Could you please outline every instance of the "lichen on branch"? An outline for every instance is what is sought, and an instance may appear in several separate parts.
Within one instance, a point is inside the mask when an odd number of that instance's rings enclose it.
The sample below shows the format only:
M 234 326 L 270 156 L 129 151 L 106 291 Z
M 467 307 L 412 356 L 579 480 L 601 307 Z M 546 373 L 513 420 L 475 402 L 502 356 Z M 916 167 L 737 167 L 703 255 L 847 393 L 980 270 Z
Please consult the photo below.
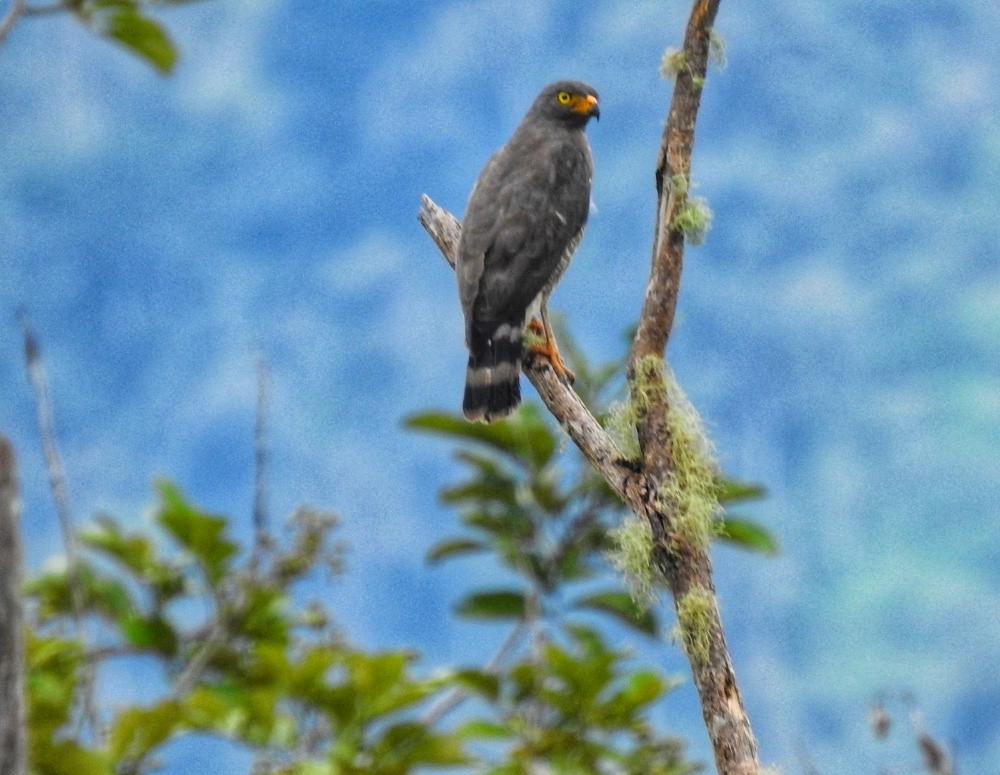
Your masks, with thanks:
M 713 593 L 701 587 L 695 587 L 677 599 L 676 603 L 677 621 L 675 636 L 682 646 L 691 662 L 697 665 L 706 665 L 710 662 L 712 637 L 711 633 L 715 610 L 715 599 Z

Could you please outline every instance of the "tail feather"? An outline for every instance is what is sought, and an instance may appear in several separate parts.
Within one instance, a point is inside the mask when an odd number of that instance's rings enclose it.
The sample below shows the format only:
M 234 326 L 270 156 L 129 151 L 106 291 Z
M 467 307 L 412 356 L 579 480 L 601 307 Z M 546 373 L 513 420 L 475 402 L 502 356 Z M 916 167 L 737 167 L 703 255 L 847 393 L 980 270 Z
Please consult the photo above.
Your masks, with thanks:
M 471 342 L 463 403 L 463 412 L 466 418 L 472 421 L 490 421 L 507 416 L 520 404 L 520 372 L 522 356 L 522 333 L 520 325 L 505 323 L 499 326 L 489 338 L 475 339 Z

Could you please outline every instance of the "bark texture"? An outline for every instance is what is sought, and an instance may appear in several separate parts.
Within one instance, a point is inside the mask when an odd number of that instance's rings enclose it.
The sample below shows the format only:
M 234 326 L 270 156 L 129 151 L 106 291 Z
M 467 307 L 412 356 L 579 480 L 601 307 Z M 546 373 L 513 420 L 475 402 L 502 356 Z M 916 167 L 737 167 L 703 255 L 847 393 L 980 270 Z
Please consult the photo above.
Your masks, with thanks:
M 21 594 L 23 575 L 23 557 L 19 520 L 19 503 L 15 457 L 11 446 L 6 438 L 0 436 L 0 775 L 23 775 L 25 771 L 26 741 L 24 694 L 24 670 L 23 609 Z
M 546 405 L 577 446 L 625 502 L 650 528 L 654 543 L 654 563 L 671 590 L 681 626 L 698 626 L 698 639 L 706 648 L 686 648 L 719 775 L 757 775 L 760 771 L 756 742 L 741 698 L 723 630 L 707 549 L 673 524 L 671 503 L 664 503 L 659 494 L 675 472 L 668 421 L 668 392 L 663 368 L 643 368 L 643 364 L 662 363 L 673 321 L 680 285 L 685 238 L 678 216 L 687 203 L 695 125 L 706 74 L 712 29 L 720 0 L 696 0 L 689 19 L 672 98 L 655 173 L 657 216 L 650 278 L 629 362 L 629 384 L 638 413 L 636 425 L 642 458 L 637 462 L 627 460 L 570 386 L 561 381 L 543 358 L 529 358 L 524 365 L 525 373 Z M 457 219 L 424 195 L 419 215 L 420 221 L 453 269 L 461 227 Z M 697 621 L 691 622 L 692 611 L 697 611 Z

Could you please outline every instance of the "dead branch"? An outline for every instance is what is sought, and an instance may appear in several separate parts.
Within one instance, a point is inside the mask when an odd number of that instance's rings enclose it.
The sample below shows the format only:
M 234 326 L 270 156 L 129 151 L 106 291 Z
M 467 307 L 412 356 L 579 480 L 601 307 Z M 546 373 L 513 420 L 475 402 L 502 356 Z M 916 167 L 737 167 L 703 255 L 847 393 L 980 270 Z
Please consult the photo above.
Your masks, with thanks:
M 253 528 L 254 532 L 253 546 L 249 562 L 250 574 L 256 575 L 265 555 L 272 544 L 270 536 L 270 523 L 268 505 L 269 445 L 267 422 L 270 394 L 270 374 L 267 362 L 261 355 L 257 363 L 257 391 L 254 434 L 255 465 L 254 474 Z
M 14 451 L 7 439 L 0 435 L 0 775 L 23 775 L 26 767 L 26 719 L 24 693 L 24 653 L 22 588 L 23 578 L 23 555 L 19 519 L 19 499 Z
M 48 390 L 48 382 L 37 339 L 26 315 L 22 310 L 19 314 L 24 334 L 24 354 L 28 377 L 34 391 L 39 429 L 50 487 L 60 526 L 67 559 L 67 574 L 70 591 L 70 600 L 75 633 L 82 646 L 86 648 L 88 639 L 84 618 L 82 581 L 79 568 L 79 554 L 75 527 L 69 500 L 66 478 L 56 438 L 54 424 L 54 412 Z M 99 734 L 94 693 L 95 678 L 92 664 L 84 663 L 81 668 L 81 710 L 80 723 L 88 725 L 95 736 Z
M 8 11 L 0 21 L 0 46 L 4 43 L 10 32 L 20 18 L 24 15 L 26 8 L 25 0 L 12 0 Z

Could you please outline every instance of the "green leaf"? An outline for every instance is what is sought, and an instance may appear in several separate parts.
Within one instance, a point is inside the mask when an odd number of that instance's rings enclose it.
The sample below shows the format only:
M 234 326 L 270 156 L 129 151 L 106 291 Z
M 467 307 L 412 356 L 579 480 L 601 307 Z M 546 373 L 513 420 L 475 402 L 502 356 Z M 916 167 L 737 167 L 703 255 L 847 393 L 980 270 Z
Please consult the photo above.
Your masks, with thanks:
M 523 465 L 540 468 L 550 460 L 556 449 L 556 437 L 543 420 L 537 407 L 531 404 L 522 404 L 518 411 L 506 419 L 487 424 L 481 423 L 471 423 L 458 415 L 445 412 L 427 412 L 409 416 L 403 421 L 406 427 L 485 445 L 504 453 Z
M 525 616 L 527 604 L 524 593 L 516 591 L 502 590 L 495 591 L 472 593 L 456 606 L 456 614 L 465 618 L 482 619 L 520 619 Z
M 431 548 L 427 556 L 427 561 L 432 564 L 436 564 L 446 559 L 488 550 L 488 546 L 484 543 L 474 539 L 456 538 L 442 541 Z
M 743 482 L 722 477 L 716 482 L 716 497 L 721 504 L 765 498 L 767 494 L 766 488 L 761 484 Z
M 115 761 L 141 762 L 151 751 L 171 737 L 182 724 L 183 718 L 180 703 L 170 700 L 147 708 L 133 708 L 125 711 L 117 717 L 111 727 L 108 742 L 109 752 Z
M 517 507 L 517 491 L 516 482 L 512 479 L 488 478 L 483 475 L 476 478 L 442 490 L 440 497 L 443 503 L 454 504 L 469 501 L 476 503 L 484 503 L 494 502 L 510 507 Z
M 436 734 L 423 724 L 415 721 L 404 721 L 390 726 L 383 731 L 380 737 L 371 748 L 370 755 L 371 759 L 378 764 L 377 772 L 396 773 L 402 774 L 410 772 L 415 765 L 426 765 L 449 766 L 469 763 L 469 758 L 461 746 L 461 739 L 455 734 Z
M 178 638 L 173 628 L 166 620 L 159 616 L 145 617 L 136 614 L 125 618 L 119 623 L 124 637 L 131 645 L 142 648 L 146 648 L 167 655 L 172 655 L 176 653 L 178 644 Z
M 210 730 L 224 736 L 232 737 L 240 734 L 246 725 L 247 714 L 243 707 L 245 692 L 236 687 L 224 683 L 210 686 L 196 686 L 183 700 L 185 722 L 194 729 Z
M 237 553 L 237 546 L 225 538 L 226 519 L 205 514 L 188 504 L 174 486 L 166 482 L 160 482 L 159 487 L 162 503 L 157 517 L 158 521 L 202 566 L 210 582 L 216 587 L 227 574 L 229 560 Z
M 168 34 L 159 23 L 131 8 L 121 8 L 103 16 L 103 34 L 116 41 L 151 65 L 162 74 L 170 73 L 176 62 L 178 53 Z
M 746 549 L 769 555 L 777 554 L 780 548 L 777 539 L 765 528 L 749 520 L 733 517 L 726 515 L 719 527 L 718 537 L 722 540 Z
M 674 684 L 658 672 L 650 670 L 641 670 L 631 674 L 628 678 L 624 687 L 610 698 L 606 704 L 606 714 L 611 721 L 620 724 L 625 724 L 632 720 L 636 712 L 657 700 L 666 692 L 672 688 Z
M 291 696 L 313 702 L 321 703 L 327 697 L 327 686 L 326 677 L 333 666 L 338 662 L 340 655 L 332 646 L 323 646 L 311 648 L 303 654 L 300 660 L 291 666 L 288 677 L 289 689 Z
M 26 682 L 28 705 L 28 727 L 33 734 L 48 735 L 54 734 L 69 718 L 79 678 L 79 670 L 82 660 L 82 650 L 78 642 L 55 638 L 39 638 L 28 629 L 25 646 Z
M 151 586 L 159 601 L 165 601 L 181 593 L 184 588 L 184 578 L 180 569 L 159 558 L 153 541 L 145 535 L 125 533 L 117 522 L 109 515 L 99 515 L 94 522 L 80 531 L 80 542 L 109 558 L 140 581 Z
M 482 739 L 505 739 L 510 737 L 510 731 L 503 725 L 492 722 L 480 720 L 473 720 L 462 725 L 457 729 L 457 733 L 463 737 Z
M 282 592 L 273 588 L 253 586 L 244 591 L 245 599 L 242 615 L 235 624 L 235 629 L 256 641 L 283 644 L 288 640 L 289 621 L 286 614 L 287 600 Z
M 98 614 L 112 621 L 119 621 L 133 614 L 135 606 L 128 591 L 122 583 L 101 573 L 95 568 L 79 560 L 76 569 L 76 579 L 72 579 L 68 569 L 46 574 L 30 581 L 26 588 L 26 593 L 38 599 L 40 615 L 44 618 L 69 615 L 73 613 L 72 584 L 78 582 L 82 610 Z
M 529 539 L 534 532 L 535 526 L 529 516 L 521 509 L 515 509 L 499 514 L 478 510 L 463 513 L 462 520 L 467 526 L 482 530 L 496 537 L 504 537 L 518 540 Z
M 659 630 L 656 618 L 651 609 L 638 607 L 631 596 L 625 592 L 616 590 L 609 590 L 588 595 L 577 600 L 575 606 L 599 611 L 609 614 L 624 623 L 651 636 L 655 636 Z
M 493 478 L 510 478 L 510 475 L 505 466 L 501 464 L 500 460 L 492 453 L 484 454 L 468 449 L 458 449 L 453 453 L 456 459 L 478 470 L 482 475 Z
M 452 676 L 456 683 L 482 696 L 494 701 L 498 699 L 500 691 L 500 679 L 495 675 L 478 670 L 468 669 L 456 671 Z
M 33 727 L 29 731 L 31 772 L 41 775 L 115 775 L 115 768 L 104 753 L 85 748 L 75 741 L 69 740 L 56 740 L 41 738 Z

